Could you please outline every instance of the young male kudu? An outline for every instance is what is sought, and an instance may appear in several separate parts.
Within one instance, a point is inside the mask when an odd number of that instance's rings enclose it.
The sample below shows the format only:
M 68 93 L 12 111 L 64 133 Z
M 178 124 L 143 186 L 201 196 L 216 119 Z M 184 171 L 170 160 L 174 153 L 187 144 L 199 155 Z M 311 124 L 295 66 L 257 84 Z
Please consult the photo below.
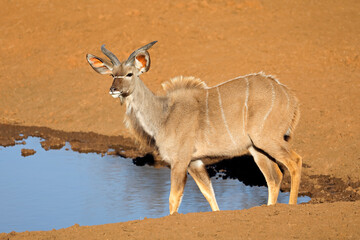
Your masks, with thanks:
M 289 203 L 296 204 L 300 181 L 302 165 L 302 158 L 290 148 L 289 141 L 299 120 L 299 106 L 297 99 L 288 88 L 273 77 L 262 73 L 252 74 L 235 78 L 208 88 L 205 83 L 193 77 L 176 77 L 163 85 L 167 95 L 159 96 L 152 93 L 145 85 L 139 77 L 143 73 L 148 71 L 150 67 L 150 56 L 147 50 L 157 42 L 153 41 L 133 52 L 126 61 L 120 62 L 117 57 L 102 45 L 101 50 L 111 61 L 87 53 L 87 60 L 93 69 L 98 73 L 112 76 L 113 82 L 109 92 L 112 97 L 120 99 L 121 103 L 126 102 L 126 113 L 125 122 L 128 128 L 133 132 L 137 139 L 153 146 L 159 153 L 162 159 L 171 166 L 171 188 L 169 200 L 170 215 L 177 212 L 181 201 L 188 171 L 214 211 L 219 210 L 211 182 L 202 159 L 206 157 L 232 157 L 250 153 L 265 177 L 268 187 L 268 205 L 276 204 L 283 175 L 277 163 L 281 163 L 289 170 L 291 177 L 291 187 Z

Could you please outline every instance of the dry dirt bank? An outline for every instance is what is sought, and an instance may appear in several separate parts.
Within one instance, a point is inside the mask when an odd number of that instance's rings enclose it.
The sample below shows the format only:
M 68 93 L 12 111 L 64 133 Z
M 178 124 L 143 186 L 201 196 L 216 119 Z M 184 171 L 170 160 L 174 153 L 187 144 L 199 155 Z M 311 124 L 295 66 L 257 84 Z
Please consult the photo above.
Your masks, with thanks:
M 124 108 L 107 94 L 111 82 L 110 78 L 98 75 L 86 64 L 85 53 L 100 54 L 100 46 L 104 43 L 123 60 L 135 49 L 153 40 L 159 41 L 151 50 L 152 68 L 142 79 L 155 92 L 161 93 L 160 83 L 178 75 L 193 75 L 202 79 L 210 86 L 237 76 L 260 71 L 277 76 L 281 82 L 293 89 L 300 100 L 302 115 L 294 140 L 294 147 L 304 158 L 303 182 L 300 191 L 310 193 L 317 202 L 323 202 L 358 199 L 360 175 L 360 126 L 358 122 L 360 114 L 359 96 L 360 92 L 360 2 L 356 0 L 340 1 L 287 1 L 283 0 L 265 1 L 258 0 L 158 1 L 154 2 L 134 1 L 90 1 L 80 0 L 75 3 L 68 1 L 10 1 L 0 0 L 0 123 L 21 126 L 47 127 L 65 132 L 49 140 L 48 145 L 56 146 L 65 140 L 74 142 L 74 149 L 105 151 L 107 143 L 129 146 L 128 153 L 136 157 L 137 150 L 132 144 L 122 123 Z M 239 225 L 249 224 L 253 238 L 262 238 L 273 229 L 277 230 L 276 234 L 302 238 L 350 238 L 359 234 L 357 229 L 349 227 L 357 218 L 354 209 L 359 207 L 358 202 L 312 205 L 290 208 L 286 206 L 264 207 L 242 211 L 251 214 L 251 221 L 241 218 L 232 225 L 222 224 L 219 231 L 234 236 L 238 233 Z M 221 212 L 215 214 L 190 214 L 140 222 L 143 226 L 131 234 L 149 234 L 142 230 L 151 221 L 162 221 L 162 229 L 168 234 L 191 231 L 183 226 L 181 218 L 196 222 L 197 217 L 203 217 L 203 233 L 207 234 L 216 229 L 212 224 L 214 217 L 229 221 L 225 214 L 238 214 Z M 304 216 L 303 228 L 277 226 L 290 210 L 298 213 L 289 217 Z M 86 143 L 73 139 L 90 132 L 101 134 L 104 144 Z M 261 212 L 272 211 L 279 208 L 280 214 L 268 217 L 261 230 L 250 222 L 259 222 L 265 219 Z M 110 225 L 99 231 L 107 234 L 120 232 L 117 225 Z M 78 227 L 54 232 L 66 231 L 76 233 Z M 182 224 L 171 224 L 170 219 L 178 219 Z M 90 235 L 93 228 L 81 227 L 82 231 L 87 231 Z M 9 138 L 2 133 L 2 141 L 9 143 Z M 314 230 L 316 225 L 322 225 L 322 231 Z M 328 224 L 332 219 L 339 220 L 332 225 Z M 13 238 L 17 234 L 1 236 Z M 327 208 L 332 210 L 324 215 Z M 69 134 L 74 131 L 83 133 Z M 165 238 L 165 234 L 157 238 Z
M 283 204 L 269 207 L 262 206 L 240 211 L 227 211 L 211 213 L 192 213 L 184 215 L 179 214 L 174 216 L 169 216 L 157 219 L 146 219 L 139 221 L 132 221 L 128 222 L 95 226 L 81 226 L 75 225 L 69 228 L 44 232 L 29 232 L 4 234 L 0 234 L 0 240 L 35 239 L 39 240 L 52 239 L 147 239 L 360 239 L 360 201 L 354 203 L 344 202 L 317 204 L 308 204 L 295 206 L 291 206 Z

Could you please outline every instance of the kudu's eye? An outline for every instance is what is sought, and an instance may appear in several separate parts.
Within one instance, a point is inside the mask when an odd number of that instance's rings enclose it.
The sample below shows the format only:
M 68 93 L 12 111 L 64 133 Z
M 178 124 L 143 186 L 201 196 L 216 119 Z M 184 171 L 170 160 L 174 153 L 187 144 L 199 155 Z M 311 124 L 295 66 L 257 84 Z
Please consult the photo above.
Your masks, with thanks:
M 133 75 L 133 73 L 129 73 L 125 76 L 128 77 L 132 77 Z

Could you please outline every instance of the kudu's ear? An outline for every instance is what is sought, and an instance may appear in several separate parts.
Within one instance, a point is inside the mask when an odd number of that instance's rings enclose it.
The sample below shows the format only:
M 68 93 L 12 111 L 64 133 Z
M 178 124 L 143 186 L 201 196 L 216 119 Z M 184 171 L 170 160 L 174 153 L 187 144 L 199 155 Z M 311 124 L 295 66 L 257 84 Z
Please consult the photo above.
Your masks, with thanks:
M 150 56 L 148 52 L 146 51 L 141 51 L 135 56 L 134 63 L 135 68 L 139 71 L 139 75 L 143 73 L 148 71 L 150 67 Z
M 106 74 L 111 75 L 113 67 L 112 64 L 102 59 L 91 54 L 87 54 L 86 57 L 88 62 L 93 69 L 97 72 L 101 74 Z

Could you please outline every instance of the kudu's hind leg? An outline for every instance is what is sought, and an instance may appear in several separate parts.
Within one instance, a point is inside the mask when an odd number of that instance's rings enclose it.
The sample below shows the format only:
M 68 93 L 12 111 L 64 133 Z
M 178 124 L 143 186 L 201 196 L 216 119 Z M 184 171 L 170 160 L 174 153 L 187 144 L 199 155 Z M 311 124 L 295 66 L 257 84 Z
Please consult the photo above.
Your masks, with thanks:
M 269 159 L 268 157 L 258 151 L 253 147 L 250 147 L 249 150 L 250 154 L 253 156 L 256 163 L 259 168 L 263 174 L 267 183 L 268 189 L 268 205 L 272 205 L 276 203 L 277 201 L 283 176 L 282 172 L 279 168 L 278 164 Z
M 272 139 L 263 139 L 259 141 L 255 141 L 256 147 L 257 147 L 263 150 L 279 162 L 285 165 L 285 167 L 289 170 L 291 178 L 291 186 L 289 204 L 297 204 L 297 200 L 299 189 L 301 177 L 302 163 L 302 159 L 296 152 L 292 150 L 288 150 L 289 148 L 286 141 L 285 143 L 277 142 Z
M 171 187 L 169 199 L 169 206 L 170 214 L 172 214 L 178 211 L 179 206 L 180 206 L 187 178 L 187 165 L 182 164 L 180 163 L 176 163 L 178 164 L 173 164 L 171 167 Z
M 285 166 L 289 171 L 291 178 L 291 186 L 290 193 L 289 204 L 297 204 L 297 201 L 300 183 L 301 177 L 302 163 L 302 159 L 297 153 L 292 150 L 289 151 L 285 149 L 287 148 L 280 147 L 280 149 L 276 151 L 270 152 L 272 151 L 268 152 L 278 161 L 285 165 Z
M 209 203 L 213 211 L 218 211 L 219 209 L 215 196 L 211 182 L 211 181 L 207 172 L 205 166 L 201 160 L 196 160 L 198 161 L 193 161 L 189 163 L 188 171 L 192 177 L 194 179 L 200 190 Z
M 300 185 L 301 178 L 302 164 L 302 157 L 298 155 L 295 151 L 291 150 L 290 153 L 292 161 L 291 163 L 293 170 L 294 171 L 290 171 L 291 177 L 291 188 L 290 195 L 289 204 L 296 204 Z
M 297 153 L 292 150 L 289 152 L 283 149 L 282 152 L 278 153 L 279 152 L 274 152 L 273 157 L 274 155 L 275 159 L 285 165 L 285 166 L 289 171 L 291 178 L 291 186 L 290 193 L 289 204 L 297 204 L 297 201 L 300 183 L 301 177 L 302 163 L 302 159 Z

